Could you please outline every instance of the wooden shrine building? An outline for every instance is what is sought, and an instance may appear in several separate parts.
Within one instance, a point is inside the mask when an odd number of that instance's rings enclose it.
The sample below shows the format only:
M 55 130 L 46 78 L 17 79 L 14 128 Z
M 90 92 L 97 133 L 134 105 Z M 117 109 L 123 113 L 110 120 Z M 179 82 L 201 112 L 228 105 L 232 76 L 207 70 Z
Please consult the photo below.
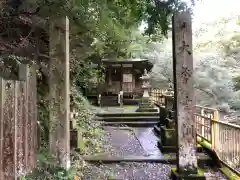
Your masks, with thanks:
M 102 100 L 107 99 L 113 103 L 117 105 L 118 96 L 122 90 L 124 100 L 124 104 L 136 104 L 138 99 L 142 96 L 143 91 L 141 87 L 142 86 L 142 82 L 140 78 L 144 73 L 145 68 L 148 72 L 153 68 L 153 64 L 146 59 L 121 59 L 117 60 L 113 59 L 101 59 L 102 68 L 103 66 L 102 71 L 105 77 L 105 81 L 97 86 L 99 88 L 87 93 L 98 96 L 101 94 Z M 98 69 L 100 66 L 95 64 L 94 66 Z

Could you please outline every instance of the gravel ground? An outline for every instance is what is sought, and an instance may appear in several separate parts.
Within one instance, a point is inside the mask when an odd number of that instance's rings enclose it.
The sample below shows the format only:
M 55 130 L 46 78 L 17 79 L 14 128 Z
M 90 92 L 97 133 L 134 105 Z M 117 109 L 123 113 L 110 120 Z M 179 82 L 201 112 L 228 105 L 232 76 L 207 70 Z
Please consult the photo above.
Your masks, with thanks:
M 226 180 L 228 179 L 224 177 L 223 174 L 218 171 L 219 170 L 213 169 L 212 168 L 208 170 L 205 170 L 205 173 L 204 173 L 206 177 L 207 180 Z
M 170 177 L 170 172 L 171 166 L 163 164 L 149 163 L 121 163 L 117 164 L 99 165 L 93 165 L 93 169 L 87 173 L 83 173 L 86 175 L 81 179 L 84 180 L 100 180 L 98 179 L 105 180 L 156 180 L 170 180 L 169 175 Z
M 123 180 L 169 180 L 171 167 L 172 166 L 164 164 L 156 163 L 122 163 L 120 164 L 116 164 L 109 166 L 110 169 L 114 169 L 113 171 L 114 175 L 112 176 L 116 179 Z
M 105 146 L 109 145 L 110 143 L 111 147 L 112 148 L 107 148 L 107 151 L 104 151 L 110 153 L 110 155 L 119 155 L 123 156 L 130 155 L 146 155 L 146 153 L 142 147 L 138 140 L 135 136 L 133 131 L 131 129 L 127 130 L 118 130 L 110 127 L 105 129 L 104 138 L 104 144 L 106 144 Z
M 120 164 L 97 165 L 93 165 L 91 169 L 88 173 L 83 173 L 86 175 L 81 179 L 84 180 L 171 180 L 170 176 L 171 168 L 176 166 L 158 163 L 118 163 Z M 205 175 L 207 180 L 228 180 L 221 174 L 213 170 L 206 170 L 206 171 Z

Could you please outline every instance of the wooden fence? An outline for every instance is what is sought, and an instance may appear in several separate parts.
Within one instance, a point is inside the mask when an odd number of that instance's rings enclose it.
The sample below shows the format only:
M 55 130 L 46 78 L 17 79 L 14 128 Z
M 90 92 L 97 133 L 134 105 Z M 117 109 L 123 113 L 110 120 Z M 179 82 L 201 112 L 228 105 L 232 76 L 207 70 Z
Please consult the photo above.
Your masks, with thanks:
M 19 65 L 18 80 L 8 80 L 0 77 L 0 139 L 1 137 L 0 146 L 0 179 L 7 179 L 5 180 L 15 179 L 30 172 L 36 163 L 37 139 L 37 105 L 36 72 L 34 68 L 27 65 Z
M 194 112 L 195 117 L 197 136 L 211 144 L 212 149 L 216 154 L 221 162 L 225 165 L 232 169 L 236 174 L 240 175 L 240 126 L 219 120 L 218 110 L 217 109 L 200 106 L 196 105 L 195 108 L 195 114 Z M 151 98 L 154 103 L 159 105 L 166 106 L 167 102 L 165 101 L 168 99 L 163 97 L 167 97 L 162 90 L 158 90 L 154 89 L 150 94 L 153 96 Z

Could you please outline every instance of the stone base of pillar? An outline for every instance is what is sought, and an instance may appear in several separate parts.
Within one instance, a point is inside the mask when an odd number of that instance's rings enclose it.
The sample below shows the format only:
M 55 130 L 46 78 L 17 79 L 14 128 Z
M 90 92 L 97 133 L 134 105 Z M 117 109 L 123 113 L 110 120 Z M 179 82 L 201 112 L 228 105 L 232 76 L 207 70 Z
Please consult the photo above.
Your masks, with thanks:
M 135 111 L 138 112 L 158 112 L 158 110 L 159 109 L 155 108 L 154 107 L 150 101 L 149 97 L 144 97 L 140 100 L 139 104 L 139 108 Z
M 161 140 L 160 139 L 157 143 L 158 148 L 159 148 L 162 153 L 176 153 L 177 149 L 177 147 L 175 146 L 166 146 L 162 144 Z
M 139 107 L 146 108 L 154 107 L 153 106 L 151 102 L 149 97 L 142 97 L 141 101 L 140 99 Z
M 168 116 L 168 112 L 166 108 L 164 107 L 166 106 L 160 106 L 159 109 L 160 113 L 159 111 L 160 115 L 160 121 L 159 128 L 161 126 L 165 126 L 167 124 L 167 120 L 166 119 Z
M 176 145 L 176 139 L 177 137 L 176 130 L 177 129 L 173 128 L 170 129 L 164 126 L 161 126 L 160 129 L 160 134 L 162 145 L 167 146 L 172 146 Z
M 174 180 L 206 180 L 206 176 L 205 178 L 204 173 L 199 170 L 198 169 L 198 173 L 196 174 L 191 174 L 187 175 L 185 174 L 183 175 L 178 173 L 176 168 L 172 168 L 171 171 L 171 179 Z
M 154 127 L 155 134 L 156 133 L 159 137 L 161 132 L 160 127 L 163 125 L 160 124 L 156 125 Z

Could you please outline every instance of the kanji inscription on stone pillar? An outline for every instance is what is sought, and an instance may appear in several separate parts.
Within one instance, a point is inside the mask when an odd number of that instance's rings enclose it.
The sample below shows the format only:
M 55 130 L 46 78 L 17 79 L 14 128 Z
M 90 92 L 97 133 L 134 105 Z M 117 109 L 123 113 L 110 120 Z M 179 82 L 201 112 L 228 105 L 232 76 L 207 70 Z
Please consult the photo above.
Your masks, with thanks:
M 178 151 L 177 155 L 178 163 L 178 172 L 182 174 L 197 174 L 197 167 L 196 144 L 196 132 L 194 114 L 194 108 L 195 102 L 193 82 L 193 67 L 192 44 L 192 28 L 191 17 L 188 12 L 181 12 L 174 15 L 173 20 L 173 62 L 175 89 L 176 106 L 177 120 L 178 144 Z
M 70 95 L 69 88 L 70 84 L 69 77 L 69 21 L 67 17 L 64 17 L 59 19 L 51 19 L 49 25 L 50 25 L 49 36 L 49 45 L 50 53 L 49 51 L 50 59 L 49 68 L 50 74 L 49 78 L 50 94 L 50 138 L 50 149 L 52 153 L 56 156 L 59 162 L 59 165 L 65 168 L 69 168 L 70 166 L 70 124 L 69 120 L 70 116 Z

